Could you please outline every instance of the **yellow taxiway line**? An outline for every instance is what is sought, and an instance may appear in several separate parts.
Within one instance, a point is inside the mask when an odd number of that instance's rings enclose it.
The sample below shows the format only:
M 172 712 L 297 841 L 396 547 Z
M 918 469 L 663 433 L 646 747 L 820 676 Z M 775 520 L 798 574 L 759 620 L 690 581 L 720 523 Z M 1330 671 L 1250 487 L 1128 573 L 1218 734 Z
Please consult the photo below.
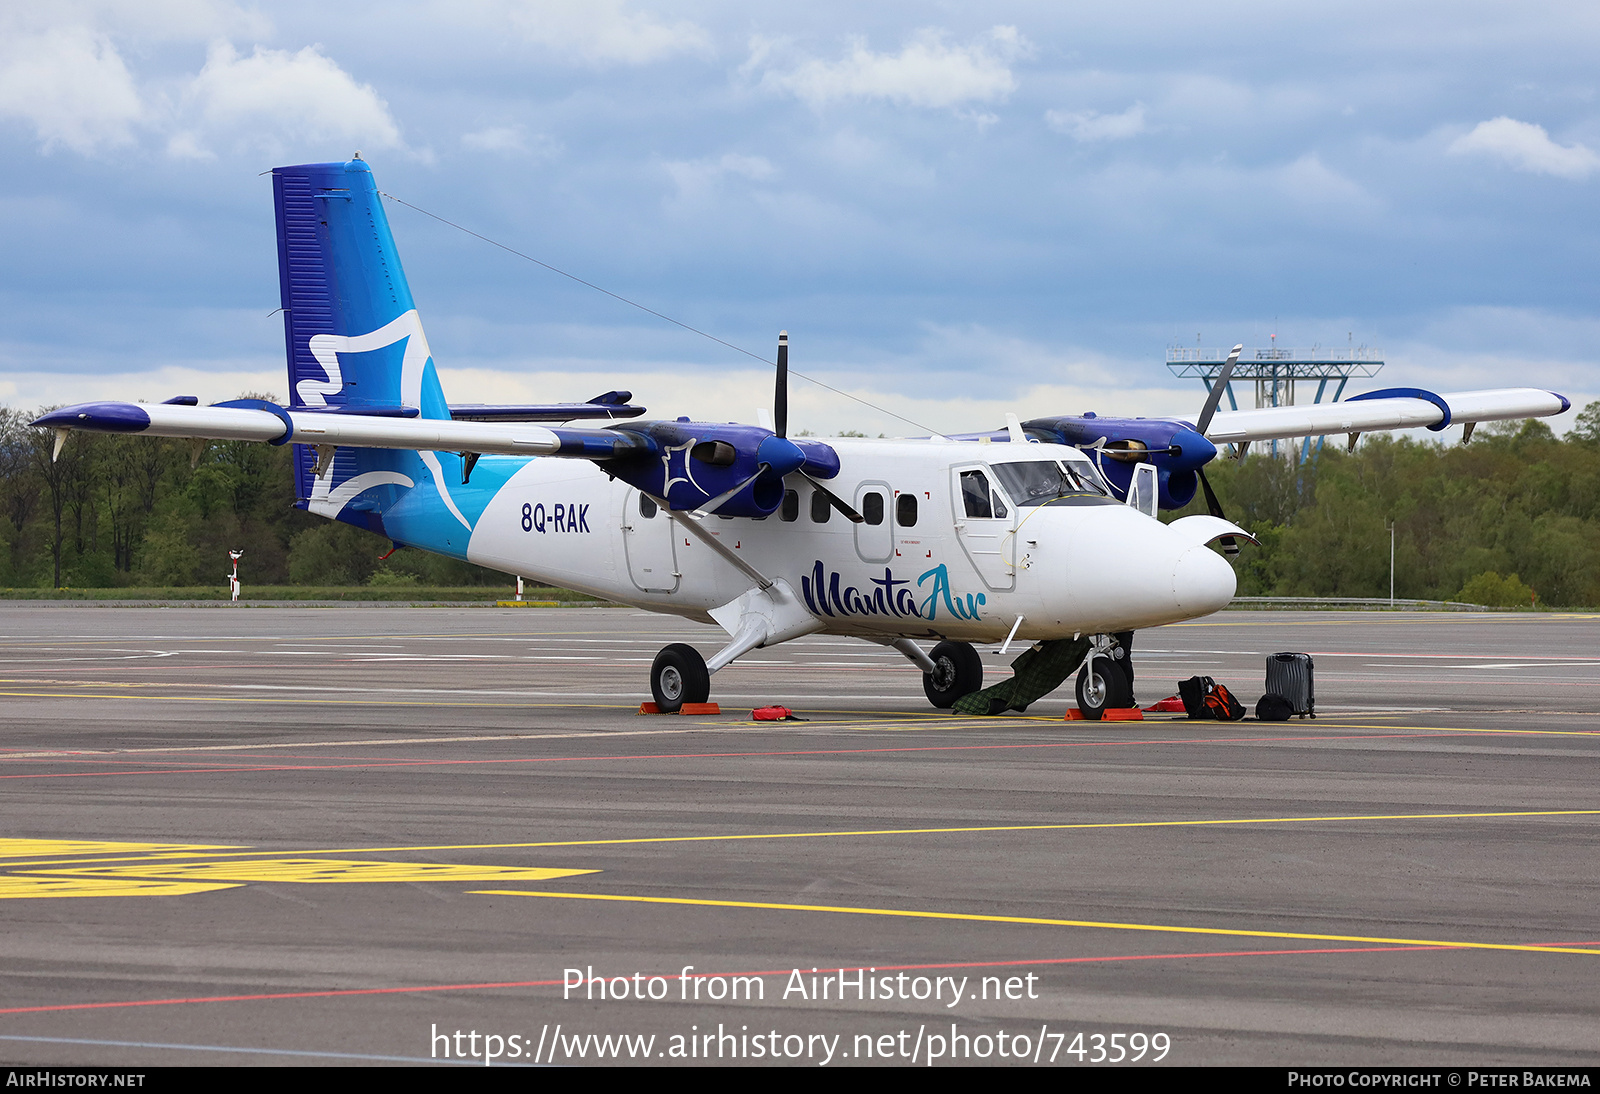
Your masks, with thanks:
M 1409 946 L 1460 949 L 1578 954 L 1600 957 L 1600 950 L 1550 945 L 1490 943 L 1198 927 L 911 910 L 645 896 L 513 890 L 475 890 L 474 895 L 486 895 L 587 900 L 845 914 L 953 921 L 1086 928 L 1113 930 Z
M 707 835 L 635 837 L 580 840 L 282 850 L 242 850 L 203 854 L 173 852 L 94 859 L 96 863 L 127 861 L 157 861 L 174 858 L 215 860 L 245 856 L 274 857 L 315 855 L 527 849 L 619 845 L 732 842 L 737 841 L 1059 831 L 1167 828 L 1466 819 L 1495 819 L 1600 815 L 1600 809 L 1558 810 L 1238 818 L 1007 825 L 957 826 L 891 829 L 750 833 Z M 57 865 L 49 861 L 29 861 L 26 866 Z M 80 864 L 79 858 L 59 861 Z

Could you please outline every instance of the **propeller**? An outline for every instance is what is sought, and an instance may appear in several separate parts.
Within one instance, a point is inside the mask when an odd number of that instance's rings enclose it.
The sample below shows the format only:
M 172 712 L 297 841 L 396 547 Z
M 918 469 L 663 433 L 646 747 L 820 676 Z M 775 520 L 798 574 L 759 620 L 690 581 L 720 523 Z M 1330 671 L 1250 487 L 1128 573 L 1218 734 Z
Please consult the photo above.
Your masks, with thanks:
M 860 524 L 865 522 L 865 517 L 855 510 L 829 489 L 814 478 L 802 471 L 796 471 L 800 476 L 826 497 L 830 504 L 834 508 L 853 523 Z
M 1237 344 L 1230 353 L 1224 366 L 1213 383 L 1209 394 L 1196 425 L 1197 432 L 1204 436 L 1225 391 L 1243 348 L 1242 344 Z M 1221 519 L 1227 519 L 1203 468 L 1198 468 L 1197 473 L 1210 514 Z M 1236 537 L 1226 536 L 1220 540 L 1223 551 L 1231 560 L 1239 556 L 1240 548 Z
M 1204 435 L 1225 391 L 1243 348 L 1242 344 L 1237 344 L 1231 351 L 1223 368 L 1213 384 L 1196 425 L 1197 432 Z
M 774 432 L 778 437 L 787 439 L 788 409 L 788 331 L 781 331 L 779 335 L 774 401 Z M 865 522 L 865 518 L 820 482 L 803 471 L 799 470 L 793 472 L 804 479 L 827 499 L 831 506 L 852 522 L 859 524 Z
M 774 399 L 774 431 L 778 437 L 787 439 L 788 409 L 788 338 L 787 331 L 780 331 L 777 354 L 776 385 Z

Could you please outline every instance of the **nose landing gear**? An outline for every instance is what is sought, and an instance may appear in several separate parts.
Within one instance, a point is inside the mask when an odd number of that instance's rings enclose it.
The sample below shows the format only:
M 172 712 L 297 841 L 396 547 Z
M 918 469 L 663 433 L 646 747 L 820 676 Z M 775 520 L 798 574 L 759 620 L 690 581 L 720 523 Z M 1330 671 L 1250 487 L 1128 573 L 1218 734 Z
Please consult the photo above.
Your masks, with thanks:
M 1086 667 L 1079 672 L 1076 683 L 1076 696 L 1079 709 L 1087 720 L 1100 720 L 1107 709 L 1125 708 L 1133 705 L 1131 690 L 1118 662 L 1097 658 L 1092 669 Z
M 1076 696 L 1079 709 L 1087 720 L 1100 720 L 1107 709 L 1120 709 L 1135 706 L 1131 660 L 1132 632 L 1123 632 L 1119 634 L 1096 636 L 1092 653 L 1076 680 Z
M 653 697 L 661 713 L 677 713 L 685 703 L 705 703 L 709 697 L 709 673 L 705 661 L 695 648 L 687 644 L 677 643 L 663 648 L 654 659 L 651 671 L 651 688 Z

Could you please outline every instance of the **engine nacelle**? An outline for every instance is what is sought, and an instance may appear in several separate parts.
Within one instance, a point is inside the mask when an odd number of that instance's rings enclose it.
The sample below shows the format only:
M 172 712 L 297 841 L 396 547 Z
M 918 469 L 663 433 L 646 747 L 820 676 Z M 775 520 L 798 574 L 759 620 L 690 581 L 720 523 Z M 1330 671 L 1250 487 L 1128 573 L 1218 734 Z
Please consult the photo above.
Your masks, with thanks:
M 1217 448 L 1188 422 L 1174 419 L 1140 418 L 1102 418 L 1093 414 L 1035 419 L 1023 423 L 1023 429 L 1045 441 L 1071 445 L 1088 454 L 1111 485 L 1125 498 L 1137 463 L 1151 462 L 1157 469 L 1160 508 L 1179 509 L 1191 502 L 1198 488 L 1197 471 L 1217 455 Z
M 766 517 L 778 509 L 784 497 L 784 476 L 799 469 L 829 478 L 838 471 L 837 457 L 828 446 L 806 441 L 808 450 L 765 429 L 749 425 L 702 423 L 681 420 L 674 422 L 651 422 L 617 428 L 615 432 L 645 435 L 653 445 L 654 454 L 626 456 L 604 462 L 605 470 L 648 494 L 665 499 L 674 511 L 693 511 L 738 488 L 714 509 L 719 516 Z

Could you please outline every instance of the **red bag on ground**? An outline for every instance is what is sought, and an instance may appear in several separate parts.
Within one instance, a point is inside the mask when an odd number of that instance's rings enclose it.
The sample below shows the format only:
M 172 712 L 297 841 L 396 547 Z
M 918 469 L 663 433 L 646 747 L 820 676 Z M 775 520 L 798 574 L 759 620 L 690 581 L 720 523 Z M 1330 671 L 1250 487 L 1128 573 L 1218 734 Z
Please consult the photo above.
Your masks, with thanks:
M 753 709 L 751 713 L 751 719 L 761 721 L 805 720 L 795 716 L 789 708 L 778 705 L 773 705 Z

